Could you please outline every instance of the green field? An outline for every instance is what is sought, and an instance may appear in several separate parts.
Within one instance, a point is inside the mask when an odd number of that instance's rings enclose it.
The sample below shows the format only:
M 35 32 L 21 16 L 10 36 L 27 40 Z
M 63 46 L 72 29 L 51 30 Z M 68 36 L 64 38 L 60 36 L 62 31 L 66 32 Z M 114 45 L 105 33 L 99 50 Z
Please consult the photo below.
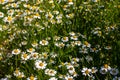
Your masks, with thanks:
M 120 0 L 0 0 L 0 80 L 120 80 Z

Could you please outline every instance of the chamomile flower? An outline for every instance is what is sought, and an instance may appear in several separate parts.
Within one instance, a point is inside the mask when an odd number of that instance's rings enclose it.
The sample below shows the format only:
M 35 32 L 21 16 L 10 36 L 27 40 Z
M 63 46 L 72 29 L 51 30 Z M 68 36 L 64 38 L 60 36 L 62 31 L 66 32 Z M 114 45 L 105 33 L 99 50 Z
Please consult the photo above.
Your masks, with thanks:
M 71 36 L 75 36 L 75 33 L 74 32 L 70 32 L 69 35 Z
M 24 60 L 28 60 L 30 57 L 31 56 L 26 53 L 24 53 L 21 55 L 21 59 Z
M 47 64 L 44 60 L 44 62 L 40 60 L 36 60 L 38 61 L 35 61 L 35 66 L 38 70 L 43 69 L 45 69 L 47 65 Z
M 37 55 L 40 53 L 34 52 L 32 53 L 31 54 L 31 59 L 35 59 L 33 60 L 38 59 L 39 56 Z
M 55 76 L 57 72 L 55 70 L 51 69 L 47 69 L 45 70 L 45 74 L 46 74 L 50 76 Z
M 6 16 L 8 17 L 4 17 L 3 21 L 6 22 L 11 23 L 15 22 L 13 20 L 15 19 L 11 16 Z
M 48 12 L 45 16 L 46 16 L 46 18 L 50 20 L 53 19 L 54 15 L 53 17 L 52 13 Z
M 65 80 L 74 80 L 73 77 L 74 76 L 71 76 L 67 75 L 69 76 L 65 76 Z
M 33 41 L 31 45 L 34 47 L 37 47 L 38 45 L 38 43 L 34 41 L 34 43 Z
M 35 49 L 34 48 L 30 48 L 26 50 L 28 51 L 27 52 L 31 53 L 35 51 Z
M 97 71 L 96 67 L 92 67 L 91 72 L 92 73 L 96 73 L 98 70 Z
M 29 80 L 38 80 L 36 79 L 38 78 L 33 75 L 31 75 L 31 76 L 26 79 Z
M 68 4 L 71 5 L 73 5 L 73 1 L 72 0 L 68 0 Z
M 0 18 L 3 18 L 4 17 L 4 13 L 2 12 L 0 12 Z
M 105 74 L 109 71 L 105 68 L 101 68 L 100 71 L 101 74 Z
M 83 47 L 91 47 L 91 44 L 86 41 L 85 41 L 83 45 Z
M 16 69 L 13 74 L 14 74 L 14 76 L 18 77 L 21 73 L 19 69 L 17 67 Z
M 71 39 L 74 40 L 78 40 L 78 36 L 71 36 Z
M 11 9 L 7 11 L 7 14 L 11 16 L 13 15 L 15 11 L 12 9 Z
M 68 42 L 69 40 L 69 38 L 67 37 L 63 37 L 61 40 L 64 42 Z
M 117 75 L 119 72 L 119 70 L 115 68 L 112 68 L 110 71 L 111 74 L 113 75 Z
M 68 65 L 67 68 L 69 73 L 72 74 L 76 71 L 75 70 L 74 66 L 70 65 Z
M 39 43 L 44 46 L 44 45 L 48 45 L 49 42 L 46 40 L 41 40 Z
M 21 50 L 20 52 L 20 49 L 14 49 L 12 52 L 12 54 L 16 55 L 20 54 Z
M 82 74 L 86 76 L 90 76 L 91 70 L 92 69 L 89 69 L 85 67 L 86 68 L 84 68 L 81 70 Z

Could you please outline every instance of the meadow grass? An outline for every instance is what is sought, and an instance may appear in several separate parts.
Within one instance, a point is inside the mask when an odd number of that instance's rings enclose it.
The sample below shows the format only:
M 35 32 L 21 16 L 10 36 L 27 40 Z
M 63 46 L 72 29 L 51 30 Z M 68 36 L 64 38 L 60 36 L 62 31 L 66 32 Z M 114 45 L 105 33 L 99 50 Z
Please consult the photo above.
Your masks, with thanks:
M 120 4 L 119 0 L 85 0 L 29 0 L 0 0 L 0 80 L 120 80 L 120 60 L 120 20 Z

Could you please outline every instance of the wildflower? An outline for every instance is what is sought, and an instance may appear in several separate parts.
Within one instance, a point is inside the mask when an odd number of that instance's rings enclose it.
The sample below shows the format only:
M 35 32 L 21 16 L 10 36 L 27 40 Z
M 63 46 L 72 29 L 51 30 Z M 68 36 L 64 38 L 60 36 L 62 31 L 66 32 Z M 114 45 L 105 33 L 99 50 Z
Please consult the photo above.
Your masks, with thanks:
M 34 47 L 37 47 L 38 45 L 38 43 L 34 41 L 34 43 L 33 41 L 31 45 Z
M 65 16 L 68 18 L 73 18 L 74 16 L 74 14 L 72 13 L 68 14 Z
M 4 4 L 7 3 L 8 0 L 0 0 L 0 4 Z
M 63 37 L 62 40 L 64 42 L 68 42 L 69 41 L 68 37 Z
M 116 75 L 119 73 L 119 70 L 115 68 L 112 68 L 110 71 L 111 74 L 115 76 Z
M 48 13 L 45 15 L 47 19 L 51 20 L 51 18 L 52 20 L 54 16 L 49 12 L 50 13 Z
M 80 61 L 79 58 L 72 58 L 71 62 L 79 62 Z
M 16 69 L 13 74 L 15 74 L 13 75 L 17 77 L 21 74 L 19 69 L 17 67 Z
M 47 64 L 44 60 L 44 62 L 40 60 L 36 60 L 38 61 L 35 61 L 35 65 L 38 70 L 41 69 L 45 69 Z
M 7 14 L 11 16 L 14 14 L 14 10 L 12 9 L 11 9 L 7 11 Z
M 74 80 L 73 77 L 74 76 L 71 76 L 67 75 L 69 76 L 65 76 L 65 80 Z
M 57 72 L 55 70 L 51 69 L 47 69 L 45 70 L 45 74 L 46 74 L 50 76 L 55 76 Z
M 108 69 L 106 70 L 111 70 L 111 68 L 108 64 L 104 64 L 103 68 Z
M 61 42 L 59 43 L 55 43 L 56 46 L 62 48 L 66 45 L 65 44 Z
M 38 54 L 40 53 L 34 52 L 32 53 L 31 54 L 31 59 L 35 59 L 34 60 L 38 58 L 39 57 Z
M 83 47 L 91 47 L 91 44 L 90 44 L 86 41 L 85 40 Z
M 74 40 L 78 40 L 78 36 L 71 36 L 71 39 Z
M 92 73 L 96 73 L 98 70 L 97 71 L 96 67 L 92 67 L 91 72 Z
M 68 4 L 71 5 L 73 5 L 73 1 L 72 0 L 68 0 Z
M 35 49 L 34 48 L 33 48 L 26 49 L 28 50 L 26 51 L 31 53 L 35 51 Z
M 73 32 L 68 33 L 72 36 L 75 36 L 75 33 Z
M 81 41 L 75 41 L 75 45 L 80 46 L 82 44 Z
M 91 70 L 92 69 L 89 69 L 85 67 L 86 68 L 83 68 L 81 72 L 84 74 L 82 75 L 89 76 L 90 76 Z
M 101 68 L 100 71 L 101 74 L 105 74 L 109 71 L 105 68 Z
M 26 79 L 29 80 L 37 80 L 37 77 L 36 77 L 32 75 Z
M 48 53 L 47 52 L 43 52 L 42 55 L 42 56 L 43 59 L 47 59 L 48 57 Z
M 15 8 L 19 7 L 18 3 L 13 3 L 10 5 L 14 8 Z
M 53 77 L 52 77 L 48 80 L 59 80 L 57 78 Z
M 4 22 L 13 23 L 14 18 L 11 16 L 7 16 L 9 17 L 4 17 Z
M 23 53 L 21 56 L 21 59 L 24 60 L 28 60 L 30 57 L 27 53 Z
M 0 12 L 0 18 L 3 18 L 4 17 L 4 13 L 2 12 Z
M 75 73 L 75 68 L 71 65 L 67 65 L 68 72 L 71 74 L 73 74 L 74 71 Z
M 48 45 L 49 42 L 47 40 L 43 40 L 39 42 L 41 45 Z
M 20 52 L 20 49 L 14 49 L 12 52 L 12 54 L 16 55 L 20 54 L 21 50 Z
M 36 18 L 40 19 L 41 18 L 39 13 L 35 13 L 34 16 L 34 18 Z

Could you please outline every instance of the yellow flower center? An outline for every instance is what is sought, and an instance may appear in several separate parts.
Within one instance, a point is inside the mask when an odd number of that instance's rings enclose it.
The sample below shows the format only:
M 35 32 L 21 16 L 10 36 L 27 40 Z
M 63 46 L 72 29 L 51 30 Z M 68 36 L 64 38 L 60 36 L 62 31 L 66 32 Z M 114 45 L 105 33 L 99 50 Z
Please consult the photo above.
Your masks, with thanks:
M 34 75 L 30 76 L 30 80 L 34 80 L 34 76 L 32 76 Z
M 104 68 L 108 68 L 108 64 L 104 64 Z
M 39 63 L 39 66 L 43 66 L 44 64 L 43 63 Z
M 5 2 L 3 1 L 5 0 L 0 0 L 1 3 Z
M 9 16 L 7 19 L 8 21 L 12 21 L 12 17 Z
M 28 55 L 27 54 L 23 54 L 23 57 L 26 58 L 27 58 Z
M 68 0 L 68 2 L 72 2 L 72 0 Z
M 89 74 L 89 71 L 87 70 L 84 72 L 87 74 Z
M 68 78 L 68 80 L 74 80 L 72 78 Z
M 14 53 L 17 53 L 20 52 L 16 49 L 15 48 Z

